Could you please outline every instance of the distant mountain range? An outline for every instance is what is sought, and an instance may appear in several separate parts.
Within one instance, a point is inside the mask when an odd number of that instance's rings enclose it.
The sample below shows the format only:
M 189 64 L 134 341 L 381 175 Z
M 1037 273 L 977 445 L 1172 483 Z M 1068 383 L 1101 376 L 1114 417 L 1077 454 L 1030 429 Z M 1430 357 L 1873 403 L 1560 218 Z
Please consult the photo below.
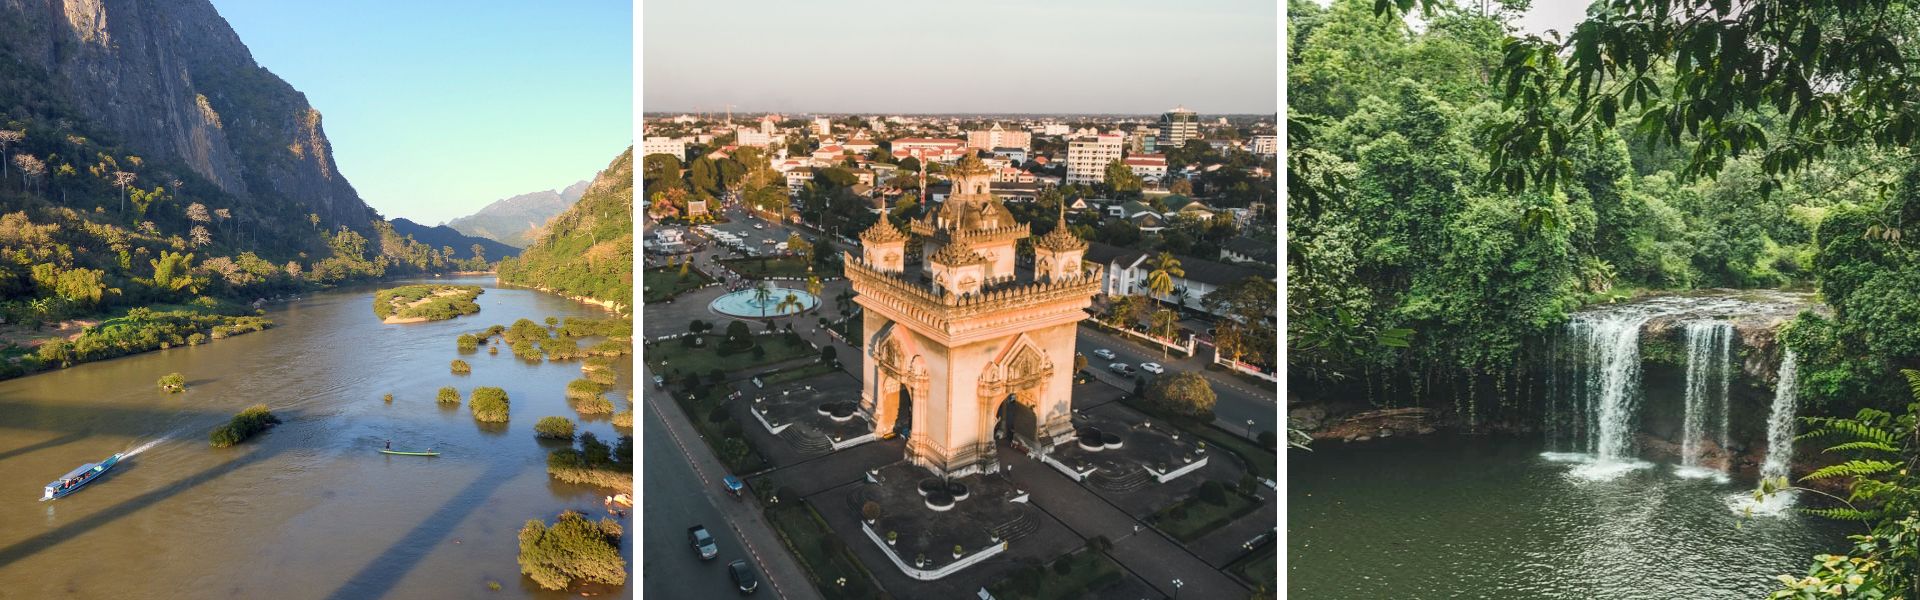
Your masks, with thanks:
M 574 205 L 552 219 L 519 258 L 501 261 L 498 267 L 499 279 L 505 283 L 534 287 L 570 296 L 583 297 L 609 304 L 618 311 L 629 313 L 632 309 L 633 260 L 633 149 L 629 148 L 596 177 Z
M 484 238 L 517 248 L 525 248 L 537 239 L 541 229 L 550 219 L 571 207 L 588 189 L 591 181 L 583 180 L 563 188 L 522 194 L 496 201 L 471 215 L 450 220 L 445 226 L 469 236 Z
M 481 246 L 488 261 L 497 261 L 502 258 L 520 255 L 521 249 L 491 239 L 466 235 L 445 225 L 435 226 L 426 226 L 404 218 L 395 218 L 390 221 L 395 233 L 401 236 L 410 236 L 416 241 L 436 249 L 451 247 L 456 251 L 451 256 L 471 257 L 470 248 L 477 243 Z

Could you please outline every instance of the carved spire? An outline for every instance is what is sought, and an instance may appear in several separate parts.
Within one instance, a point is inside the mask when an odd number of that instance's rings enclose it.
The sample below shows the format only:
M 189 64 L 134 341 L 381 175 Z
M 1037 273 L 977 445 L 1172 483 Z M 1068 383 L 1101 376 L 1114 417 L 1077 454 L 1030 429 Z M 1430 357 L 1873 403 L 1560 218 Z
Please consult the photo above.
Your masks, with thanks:
M 906 240 L 906 234 L 892 225 L 883 214 L 880 219 L 871 227 L 858 234 L 863 243 L 881 243 L 900 242 Z
M 982 263 L 986 263 L 986 258 L 964 241 L 957 240 L 941 247 L 929 260 L 942 265 L 957 266 Z
M 1087 242 L 1079 238 L 1070 231 L 1064 217 L 1064 199 L 1061 204 L 1059 216 L 1055 227 L 1048 233 L 1035 242 L 1038 247 L 1058 252 L 1080 250 L 1085 250 L 1088 246 Z

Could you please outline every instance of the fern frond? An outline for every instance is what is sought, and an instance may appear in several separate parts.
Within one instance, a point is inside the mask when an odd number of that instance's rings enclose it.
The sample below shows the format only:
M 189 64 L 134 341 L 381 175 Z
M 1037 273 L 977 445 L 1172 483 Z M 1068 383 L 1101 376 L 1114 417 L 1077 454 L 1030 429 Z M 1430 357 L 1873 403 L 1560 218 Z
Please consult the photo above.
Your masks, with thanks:
M 1836 520 L 1859 521 L 1865 521 L 1873 517 L 1872 513 L 1855 509 L 1842 507 L 1834 508 L 1802 509 L 1802 512 L 1813 515 Z
M 1879 442 L 1871 441 L 1857 441 L 1844 443 L 1826 448 L 1824 452 L 1843 452 L 1861 450 L 1869 450 L 1898 455 L 1902 451 L 1897 447 Z
M 1920 399 L 1920 370 L 1910 369 L 1902 369 L 1902 374 L 1907 378 L 1912 396 L 1917 399 Z
M 1898 468 L 1898 464 L 1890 461 L 1868 460 L 1855 460 L 1821 468 L 1803 477 L 1800 481 L 1809 481 L 1842 476 L 1862 477 L 1869 475 L 1892 471 Z

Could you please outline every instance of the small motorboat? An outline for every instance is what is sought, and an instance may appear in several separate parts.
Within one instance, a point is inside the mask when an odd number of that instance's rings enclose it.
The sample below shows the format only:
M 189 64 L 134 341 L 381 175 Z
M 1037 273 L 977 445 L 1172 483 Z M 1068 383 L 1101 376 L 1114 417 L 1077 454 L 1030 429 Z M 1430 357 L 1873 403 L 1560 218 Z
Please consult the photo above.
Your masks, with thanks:
M 45 486 L 42 501 L 60 498 L 70 494 L 89 483 L 97 479 L 108 470 L 115 466 L 123 457 L 119 452 L 99 463 L 88 463 L 77 468 Z
M 439 456 L 440 452 L 432 451 L 431 449 L 423 451 L 405 451 L 386 449 L 382 449 L 378 451 L 383 454 L 409 456 Z

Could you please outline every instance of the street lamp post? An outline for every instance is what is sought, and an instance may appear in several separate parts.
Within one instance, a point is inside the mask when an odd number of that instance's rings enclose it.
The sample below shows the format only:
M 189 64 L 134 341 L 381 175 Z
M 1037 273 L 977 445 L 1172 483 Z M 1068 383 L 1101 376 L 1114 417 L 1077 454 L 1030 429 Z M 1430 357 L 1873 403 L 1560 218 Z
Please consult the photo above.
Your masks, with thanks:
M 1251 419 L 1246 420 L 1247 428 L 1247 435 L 1250 439 L 1254 437 L 1253 428 L 1255 424 L 1255 420 Z
M 1175 589 L 1174 600 L 1178 599 L 1180 590 L 1184 584 L 1181 579 L 1174 579 L 1172 583 Z

